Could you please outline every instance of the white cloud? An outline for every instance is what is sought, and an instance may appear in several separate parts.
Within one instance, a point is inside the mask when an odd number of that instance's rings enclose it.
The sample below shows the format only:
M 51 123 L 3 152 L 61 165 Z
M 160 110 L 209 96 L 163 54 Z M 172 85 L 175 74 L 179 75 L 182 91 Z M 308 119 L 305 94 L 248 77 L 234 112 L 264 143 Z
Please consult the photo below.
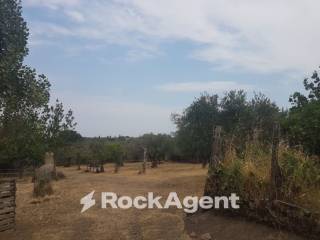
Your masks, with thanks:
M 64 12 L 66 13 L 65 14 L 75 21 L 81 23 L 85 21 L 85 18 L 80 12 L 72 10 L 68 10 Z
M 80 2 L 82 0 L 24 0 L 23 3 L 24 4 L 27 6 L 36 6 L 36 7 L 40 6 L 44 6 L 55 10 L 62 7 L 72 7 L 77 6 Z
M 174 83 L 170 83 L 158 86 L 156 88 L 162 91 L 169 92 L 193 92 L 197 93 L 202 92 L 210 92 L 219 93 L 224 92 L 230 90 L 238 89 L 247 90 L 252 90 L 253 86 L 245 84 L 241 84 L 231 81 L 212 81 L 208 82 L 188 82 Z
M 320 62 L 319 54 L 320 50 L 320 33 L 316 25 L 320 20 L 319 10 L 320 6 L 320 1 L 316 0 L 244 0 L 240 1 L 236 0 L 130 0 L 101 1 L 97 0 L 88 1 L 81 0 L 26 0 L 27 6 L 44 6 L 53 9 L 63 8 L 66 16 L 72 20 L 77 20 L 74 25 L 67 29 L 73 33 L 67 36 L 64 31 L 55 31 L 56 34 L 66 37 L 73 37 L 84 38 L 93 42 L 97 41 L 130 46 L 134 53 L 144 50 L 144 55 L 154 55 L 154 50 L 149 52 L 145 49 L 158 49 L 163 41 L 188 41 L 194 43 L 196 47 L 192 54 L 195 58 L 224 67 L 231 68 L 235 67 L 257 72 L 293 71 L 309 71 L 317 66 Z M 46 37 L 49 33 L 43 25 L 41 34 Z

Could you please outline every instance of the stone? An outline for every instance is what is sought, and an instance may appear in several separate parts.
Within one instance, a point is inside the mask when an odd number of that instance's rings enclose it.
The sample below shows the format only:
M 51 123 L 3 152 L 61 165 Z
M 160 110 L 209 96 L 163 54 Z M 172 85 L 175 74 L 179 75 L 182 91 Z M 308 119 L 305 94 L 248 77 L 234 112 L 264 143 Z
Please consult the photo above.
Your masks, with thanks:
M 210 234 L 211 233 L 204 233 L 206 234 L 202 234 L 200 238 L 202 240 L 212 240 L 212 238 Z

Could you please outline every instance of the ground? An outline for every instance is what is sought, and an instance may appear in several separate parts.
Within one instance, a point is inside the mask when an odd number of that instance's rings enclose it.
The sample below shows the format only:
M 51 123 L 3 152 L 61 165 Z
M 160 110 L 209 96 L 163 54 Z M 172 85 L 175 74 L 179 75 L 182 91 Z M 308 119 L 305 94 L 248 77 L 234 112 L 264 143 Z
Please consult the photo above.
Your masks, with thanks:
M 54 195 L 40 199 L 33 199 L 32 194 L 33 185 L 29 179 L 18 180 L 17 188 L 16 231 L 0 233 L 0 239 L 13 240 L 87 240 L 91 239 L 104 240 L 137 240 L 141 239 L 148 240 L 184 240 L 196 239 L 205 233 L 210 233 L 213 239 L 220 240 L 236 239 L 237 240 L 278 239 L 302 240 L 299 237 L 260 225 L 240 219 L 234 219 L 214 215 L 211 211 L 205 213 L 188 216 L 180 209 L 170 209 L 166 210 L 152 209 L 139 210 L 135 209 L 122 210 L 116 209 L 102 209 L 98 207 L 100 202 L 98 198 L 98 192 L 114 192 L 120 195 L 126 195 L 134 197 L 140 195 L 144 196 L 151 191 L 156 195 L 165 197 L 172 191 L 177 192 L 180 198 L 189 195 L 202 196 L 206 177 L 207 170 L 196 164 L 186 164 L 166 163 L 162 164 L 156 169 L 148 169 L 145 175 L 138 175 L 140 164 L 136 163 L 127 163 L 118 174 L 114 174 L 112 165 L 105 165 L 106 173 L 84 173 L 84 166 L 80 171 L 73 167 L 57 169 L 65 174 L 66 178 L 53 183 Z M 98 205 L 81 214 L 80 199 L 94 189 Z

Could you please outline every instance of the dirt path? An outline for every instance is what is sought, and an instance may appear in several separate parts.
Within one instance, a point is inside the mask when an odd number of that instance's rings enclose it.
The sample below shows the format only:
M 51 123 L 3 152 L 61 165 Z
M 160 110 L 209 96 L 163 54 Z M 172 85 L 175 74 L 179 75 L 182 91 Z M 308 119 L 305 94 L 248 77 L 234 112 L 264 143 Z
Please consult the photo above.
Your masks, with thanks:
M 153 209 L 142 210 L 132 209 L 125 210 L 113 209 L 102 209 L 98 207 L 100 202 L 98 195 L 102 191 L 114 192 L 120 195 L 136 196 L 141 195 L 146 196 L 147 192 L 153 191 L 155 195 L 166 197 L 170 192 L 175 191 L 182 198 L 188 195 L 194 195 L 201 196 L 203 191 L 206 173 L 200 165 L 167 163 L 162 165 L 157 169 L 148 169 L 147 175 L 138 175 L 139 164 L 128 164 L 117 174 L 112 173 L 113 169 L 112 165 L 107 165 L 105 173 L 97 174 L 78 171 L 74 167 L 61 169 L 68 178 L 54 183 L 54 195 L 37 201 L 32 198 L 32 184 L 26 180 L 18 183 L 17 198 L 17 226 L 15 232 L 0 233 L 0 239 L 11 240 L 87 240 L 91 239 L 106 240 L 150 240 L 156 240 L 160 239 L 167 240 L 190 239 L 186 232 L 194 231 L 199 235 L 209 231 L 216 240 L 243 239 L 282 239 L 299 240 L 292 236 L 284 234 L 280 235 L 278 231 L 255 224 L 210 215 L 198 216 L 186 219 L 184 211 L 176 209 L 161 210 Z M 80 199 L 94 189 L 96 193 L 97 205 L 82 214 L 80 212 L 82 207 L 79 203 Z
M 302 238 L 290 233 L 282 231 L 278 231 L 269 227 L 253 222 L 246 221 L 245 219 L 236 217 L 236 218 L 220 216 L 215 215 L 213 212 L 206 212 L 202 213 L 198 213 L 190 217 L 187 217 L 185 223 L 185 228 L 188 234 L 196 233 L 196 236 L 192 239 L 196 240 L 201 238 L 199 237 L 208 232 L 215 240 L 283 240 L 302 240 Z

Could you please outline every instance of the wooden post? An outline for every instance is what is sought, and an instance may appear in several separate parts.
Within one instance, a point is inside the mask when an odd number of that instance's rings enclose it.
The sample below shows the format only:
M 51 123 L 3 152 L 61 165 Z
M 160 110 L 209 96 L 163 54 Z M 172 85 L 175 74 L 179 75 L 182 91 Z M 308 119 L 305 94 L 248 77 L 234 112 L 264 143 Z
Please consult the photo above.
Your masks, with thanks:
M 272 200 L 277 199 L 279 198 L 282 182 L 282 176 L 281 171 L 278 160 L 280 135 L 280 127 L 279 123 L 275 123 L 273 129 L 272 149 L 271 169 L 271 198 Z
M 142 172 L 141 170 L 142 174 L 143 174 L 147 173 L 146 172 L 147 156 L 147 148 L 144 148 L 144 153 L 142 167 Z
M 213 136 L 212 151 L 212 155 L 209 167 L 210 168 L 216 167 L 222 160 L 222 148 L 221 150 L 222 144 L 221 137 L 222 127 L 220 126 L 214 126 L 213 129 Z

